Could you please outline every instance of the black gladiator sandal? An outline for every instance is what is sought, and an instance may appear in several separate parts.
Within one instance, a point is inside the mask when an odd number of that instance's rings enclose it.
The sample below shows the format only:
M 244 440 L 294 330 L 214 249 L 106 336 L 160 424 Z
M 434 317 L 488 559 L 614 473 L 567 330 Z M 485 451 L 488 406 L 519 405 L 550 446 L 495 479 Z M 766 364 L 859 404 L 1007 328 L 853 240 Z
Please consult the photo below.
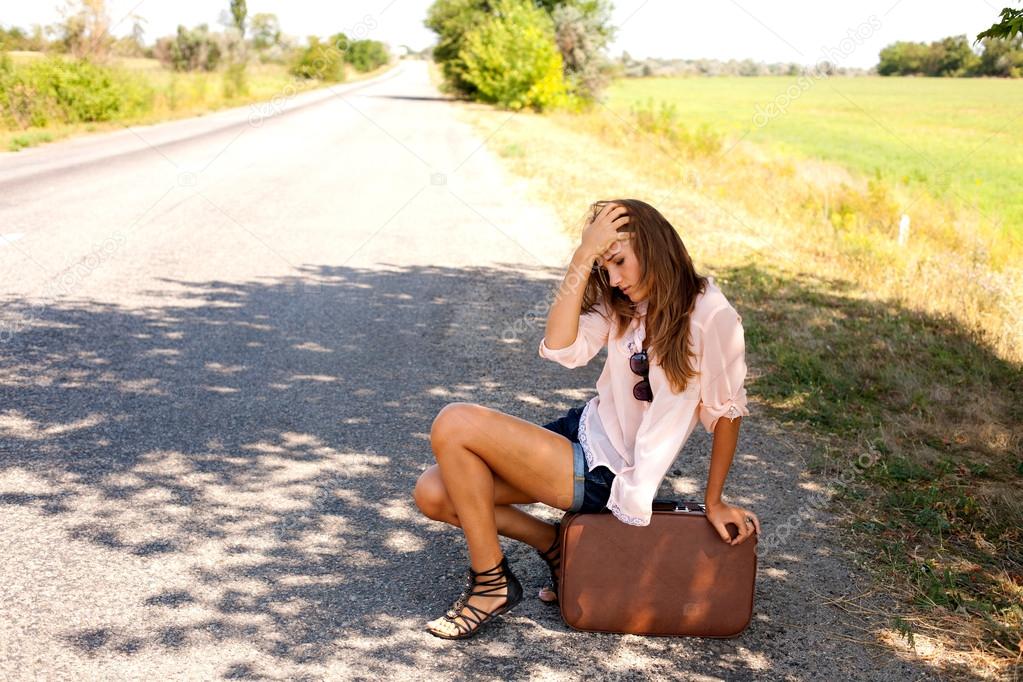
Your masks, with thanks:
M 461 595 L 443 617 L 458 628 L 458 634 L 449 634 L 429 628 L 425 628 L 433 635 L 443 639 L 465 639 L 473 636 L 489 621 L 508 611 L 521 601 L 523 594 L 521 584 L 511 571 L 505 556 L 498 565 L 491 569 L 477 573 L 470 568 L 465 589 Z M 506 602 L 490 613 L 467 602 L 473 596 L 502 596 L 498 593 L 507 586 Z
M 555 531 L 555 538 L 553 543 L 548 550 L 543 552 L 536 550 L 540 557 L 544 560 L 548 567 L 550 574 L 550 584 L 545 585 L 543 589 L 554 593 L 555 599 L 550 601 L 539 599 L 544 603 L 550 605 L 554 605 L 558 604 L 558 594 L 561 546 L 560 541 L 560 520 L 553 523 Z

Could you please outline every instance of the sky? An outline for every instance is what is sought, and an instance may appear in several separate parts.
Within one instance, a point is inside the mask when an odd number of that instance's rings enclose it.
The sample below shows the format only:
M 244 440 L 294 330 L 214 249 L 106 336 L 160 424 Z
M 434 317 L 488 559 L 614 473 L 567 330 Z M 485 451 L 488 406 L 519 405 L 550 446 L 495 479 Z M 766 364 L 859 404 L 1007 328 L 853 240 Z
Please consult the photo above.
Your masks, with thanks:
M 814 64 L 825 59 L 842 66 L 868 68 L 876 64 L 879 49 L 896 40 L 928 41 L 965 33 L 970 39 L 993 23 L 1007 0 L 862 0 L 852 3 L 829 0 L 705 0 L 615 0 L 612 21 L 618 32 L 609 52 L 616 57 L 624 50 L 634 57 L 752 59 L 757 61 Z M 343 31 L 349 36 L 377 39 L 396 47 L 403 44 L 417 50 L 432 44 L 436 36 L 422 25 L 432 0 L 348 0 L 329 4 L 319 0 L 248 0 L 248 13 L 276 13 L 285 33 L 302 38 L 312 34 L 324 36 Z M 115 35 L 130 32 L 133 13 L 146 19 L 146 42 L 174 32 L 178 23 L 192 26 L 203 22 L 216 27 L 221 11 L 229 6 L 229 0 L 108 0 Z M 0 0 L 0 25 L 26 27 L 58 21 L 62 0 Z

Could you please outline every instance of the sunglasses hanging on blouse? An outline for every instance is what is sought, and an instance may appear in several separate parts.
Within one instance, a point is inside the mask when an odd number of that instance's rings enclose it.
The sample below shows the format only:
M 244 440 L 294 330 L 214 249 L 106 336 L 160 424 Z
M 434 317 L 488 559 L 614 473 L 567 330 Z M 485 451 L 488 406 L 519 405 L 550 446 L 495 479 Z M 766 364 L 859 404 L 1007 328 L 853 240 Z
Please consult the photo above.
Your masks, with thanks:
M 649 362 L 647 352 L 641 349 L 630 357 L 629 362 L 631 372 L 643 378 L 633 386 L 633 396 L 638 400 L 652 402 L 653 397 L 652 390 L 648 377 L 649 369 Z

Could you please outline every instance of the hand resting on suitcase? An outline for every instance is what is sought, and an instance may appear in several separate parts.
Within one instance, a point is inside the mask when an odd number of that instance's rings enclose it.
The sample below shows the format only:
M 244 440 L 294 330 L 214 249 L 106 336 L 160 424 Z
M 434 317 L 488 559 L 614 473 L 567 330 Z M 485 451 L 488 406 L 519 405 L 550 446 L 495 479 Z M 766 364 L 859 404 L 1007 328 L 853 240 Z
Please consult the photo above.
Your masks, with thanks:
M 710 469 L 705 497 L 706 517 L 723 541 L 734 546 L 746 541 L 753 533 L 760 534 L 760 521 L 754 513 L 746 509 L 724 503 L 721 499 L 722 490 L 737 445 L 741 416 L 733 419 L 718 419 L 714 427 Z M 738 535 L 732 538 L 727 524 L 734 524 L 738 531 Z
M 716 505 L 705 505 L 707 518 L 723 540 L 734 546 L 746 541 L 753 533 L 760 534 L 760 524 L 756 515 L 749 511 L 740 507 L 721 502 Z M 733 538 L 727 528 L 727 524 L 734 524 L 739 531 L 738 535 Z

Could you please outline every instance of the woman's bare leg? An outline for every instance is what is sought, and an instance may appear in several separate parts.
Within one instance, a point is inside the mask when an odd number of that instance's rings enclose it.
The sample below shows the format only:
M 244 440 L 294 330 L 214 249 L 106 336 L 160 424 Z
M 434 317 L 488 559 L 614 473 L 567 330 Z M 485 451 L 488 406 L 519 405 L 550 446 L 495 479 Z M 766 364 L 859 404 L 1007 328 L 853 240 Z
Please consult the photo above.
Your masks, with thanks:
M 466 538 L 472 568 L 478 572 L 493 568 L 501 561 L 502 555 L 497 535 L 497 517 L 495 505 L 495 476 L 500 477 L 532 499 L 563 510 L 571 506 L 573 485 L 572 445 L 566 438 L 542 427 L 492 409 L 467 403 L 453 403 L 441 410 L 431 428 L 431 442 L 445 487 Z M 504 595 L 488 597 L 472 597 L 468 602 L 488 613 L 507 601 Z M 430 623 L 430 628 L 455 634 L 454 624 L 441 618 Z
M 523 492 L 516 489 L 499 477 L 494 476 L 495 496 L 494 502 L 497 531 L 499 535 L 525 543 L 541 551 L 547 550 L 554 541 L 554 526 L 526 512 L 511 505 L 516 504 L 531 504 L 536 502 Z M 422 473 L 413 492 L 418 508 L 429 518 L 458 527 L 462 527 L 457 514 L 444 486 L 439 466 L 435 464 Z
M 486 407 L 464 403 L 454 403 L 445 407 L 433 422 L 431 441 L 444 485 L 466 537 L 472 567 L 479 572 L 497 565 L 502 556 L 497 537 L 495 505 L 495 475 L 526 496 L 526 501 L 538 501 L 563 510 L 571 506 L 573 487 L 573 467 L 572 444 L 562 436 L 537 425 Z

